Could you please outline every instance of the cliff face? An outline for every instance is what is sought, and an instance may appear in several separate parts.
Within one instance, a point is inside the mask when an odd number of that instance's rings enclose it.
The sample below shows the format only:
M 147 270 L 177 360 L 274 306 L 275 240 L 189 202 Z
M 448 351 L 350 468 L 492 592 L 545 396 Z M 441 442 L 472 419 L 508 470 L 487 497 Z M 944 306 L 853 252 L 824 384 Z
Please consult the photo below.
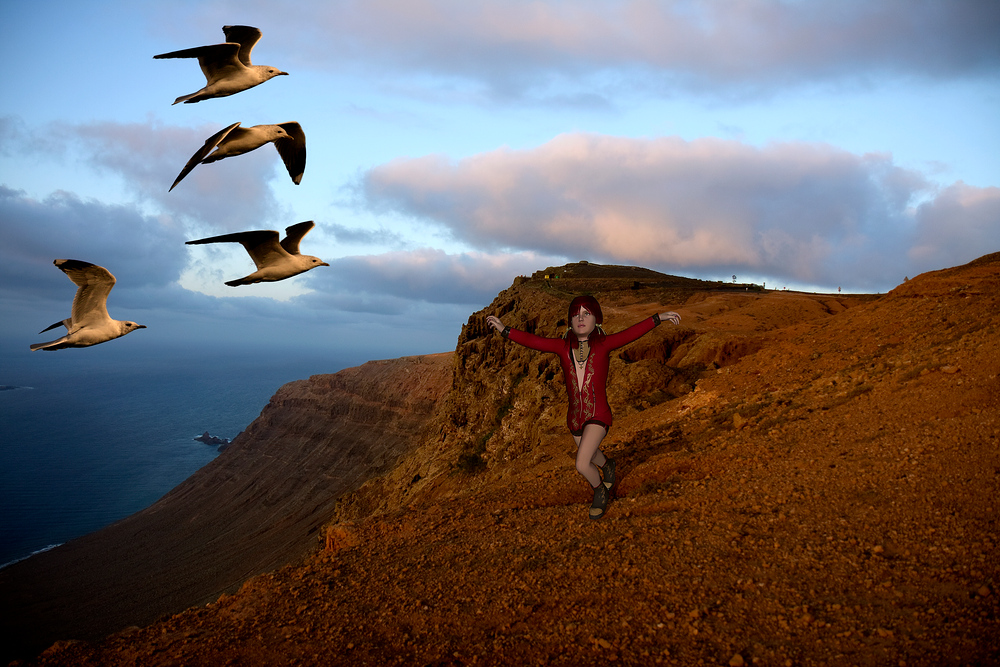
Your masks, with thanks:
M 528 664 L 697 664 L 1000 664 L 1000 555 L 996 535 L 1000 476 L 1000 253 L 961 267 L 925 274 L 878 298 L 759 291 L 679 279 L 638 269 L 571 264 L 521 279 L 466 324 L 453 354 L 436 358 L 442 372 L 416 401 L 428 407 L 412 441 L 389 471 L 341 498 L 322 532 L 323 548 L 297 563 L 247 581 L 237 594 L 92 644 L 58 643 L 37 658 L 38 664 Z M 616 421 L 604 448 L 619 461 L 619 493 L 600 522 L 586 519 L 589 490 L 573 468 L 572 441 L 564 430 L 565 396 L 559 366 L 551 357 L 520 348 L 485 329 L 485 315 L 498 314 L 507 324 L 546 335 L 561 335 L 569 296 L 592 291 L 603 305 L 607 330 L 618 330 L 655 312 L 679 311 L 682 327 L 661 326 L 613 359 L 610 398 Z M 315 401 L 278 398 L 240 441 L 244 458 L 266 457 L 260 443 L 281 441 L 290 430 L 307 439 L 313 421 L 332 410 L 318 389 Z M 347 413 L 378 415 L 383 395 L 413 395 L 393 389 L 399 376 L 390 372 L 348 404 Z M 363 439 L 384 425 L 374 421 L 356 432 Z M 282 474 L 296 475 L 292 456 Z
M 3 657 L 34 654 L 58 638 L 93 639 L 126 626 L 148 624 L 160 616 L 213 600 L 226 591 L 232 592 L 249 577 L 286 564 L 315 547 L 319 527 L 332 515 L 338 498 L 373 476 L 384 474 L 423 437 L 423 428 L 450 384 L 450 354 L 371 362 L 333 375 L 319 375 L 282 386 L 257 418 L 222 454 L 152 506 L 109 527 L 0 571 L 0 618 L 4 632 Z
M 692 391 L 698 379 L 709 376 L 770 344 L 776 332 L 796 326 L 814 326 L 855 305 L 873 301 L 873 296 L 839 296 L 763 291 L 750 286 L 716 283 L 665 275 L 645 269 L 581 263 L 549 268 L 529 278 L 518 278 L 511 287 L 499 294 L 489 306 L 471 316 L 459 335 L 453 360 L 452 387 L 433 423 L 437 437 L 421 446 L 392 473 L 345 499 L 339 509 L 342 519 L 357 518 L 376 512 L 393 510 L 419 498 L 449 497 L 492 484 L 511 470 L 504 464 L 529 465 L 551 456 L 550 451 L 573 448 L 566 427 L 566 389 L 557 356 L 539 353 L 505 340 L 486 324 L 486 316 L 494 314 L 513 327 L 543 336 L 558 337 L 565 333 L 568 303 L 578 294 L 592 293 L 602 305 L 606 331 L 619 331 L 649 316 L 669 310 L 682 312 L 681 326 L 663 325 L 612 355 L 608 396 L 617 423 L 654 407 L 672 403 Z M 456 478 L 455 471 L 478 474 Z M 615 442 L 616 425 L 607 441 Z

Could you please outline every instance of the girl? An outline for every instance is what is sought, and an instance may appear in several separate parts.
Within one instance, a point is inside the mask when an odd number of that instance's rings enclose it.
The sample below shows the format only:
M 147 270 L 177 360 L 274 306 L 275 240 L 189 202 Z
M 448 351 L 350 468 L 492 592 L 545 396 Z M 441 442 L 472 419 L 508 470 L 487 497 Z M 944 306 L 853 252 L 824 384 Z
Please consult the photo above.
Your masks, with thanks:
M 605 512 L 610 495 L 616 481 L 614 460 L 606 457 L 600 450 L 600 445 L 612 423 L 612 414 L 606 395 L 610 353 L 646 334 L 663 321 L 669 321 L 677 326 L 681 317 L 675 312 L 657 314 L 618 333 L 607 335 L 600 326 L 603 321 L 600 305 L 593 296 L 579 296 L 570 303 L 568 314 L 568 330 L 562 338 L 546 338 L 507 327 L 496 316 L 488 316 L 486 321 L 506 338 L 532 349 L 559 354 L 569 398 L 567 425 L 577 445 L 576 467 L 594 489 L 594 499 L 589 513 L 591 519 L 599 519 Z

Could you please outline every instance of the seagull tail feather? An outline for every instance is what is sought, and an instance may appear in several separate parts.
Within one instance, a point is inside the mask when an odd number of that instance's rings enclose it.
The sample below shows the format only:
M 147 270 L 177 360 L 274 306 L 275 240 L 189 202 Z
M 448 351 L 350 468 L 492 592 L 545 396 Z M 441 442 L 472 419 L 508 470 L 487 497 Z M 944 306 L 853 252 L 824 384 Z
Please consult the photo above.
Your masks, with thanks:
M 66 346 L 62 344 L 65 340 L 65 337 L 51 341 L 42 343 L 30 344 L 30 351 L 44 350 L 51 351 L 61 349 Z

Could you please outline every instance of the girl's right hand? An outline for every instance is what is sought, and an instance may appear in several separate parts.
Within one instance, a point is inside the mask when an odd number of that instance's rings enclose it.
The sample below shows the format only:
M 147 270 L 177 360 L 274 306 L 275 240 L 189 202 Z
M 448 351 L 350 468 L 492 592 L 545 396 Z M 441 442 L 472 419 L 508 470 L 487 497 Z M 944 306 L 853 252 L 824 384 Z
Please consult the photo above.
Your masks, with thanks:
M 500 320 L 496 317 L 491 315 L 486 318 L 486 323 L 494 328 L 499 332 L 503 332 L 504 326 Z

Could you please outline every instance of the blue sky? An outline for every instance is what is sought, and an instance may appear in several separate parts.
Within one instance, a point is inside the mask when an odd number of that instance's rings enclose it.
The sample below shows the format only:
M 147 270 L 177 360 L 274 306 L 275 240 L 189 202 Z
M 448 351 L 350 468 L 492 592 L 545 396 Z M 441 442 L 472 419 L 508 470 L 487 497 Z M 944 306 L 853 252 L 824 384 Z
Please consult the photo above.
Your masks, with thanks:
M 663 2 L 300 1 L 291 6 L 250 0 L 153 3 L 113 2 L 39 2 L 0 4 L 0 54 L 6 66 L 0 91 L 0 355 L 21 358 L 47 325 L 68 315 L 75 287 L 51 264 L 54 258 L 82 259 L 107 267 L 119 280 L 108 302 L 111 315 L 150 327 L 111 344 L 154 350 L 186 345 L 343 350 L 364 359 L 449 350 L 470 313 L 486 305 L 518 275 L 576 260 L 641 266 L 680 275 L 827 291 L 883 292 L 920 272 L 953 266 L 1000 249 L 1000 3 L 964 0 Z M 173 99 L 205 85 L 195 60 L 153 60 L 154 54 L 223 41 L 222 25 L 250 24 L 264 31 L 252 58 L 290 73 L 232 97 L 171 106 Z M 228 288 L 222 282 L 250 273 L 254 266 L 239 245 L 186 247 L 184 240 L 247 229 L 282 229 L 303 219 L 317 222 L 301 249 L 332 264 L 280 283 Z M 171 192 L 166 191 L 183 165 L 209 135 L 238 120 L 246 125 L 299 121 L 307 135 L 308 163 L 300 186 L 292 184 L 273 148 L 198 167 Z

